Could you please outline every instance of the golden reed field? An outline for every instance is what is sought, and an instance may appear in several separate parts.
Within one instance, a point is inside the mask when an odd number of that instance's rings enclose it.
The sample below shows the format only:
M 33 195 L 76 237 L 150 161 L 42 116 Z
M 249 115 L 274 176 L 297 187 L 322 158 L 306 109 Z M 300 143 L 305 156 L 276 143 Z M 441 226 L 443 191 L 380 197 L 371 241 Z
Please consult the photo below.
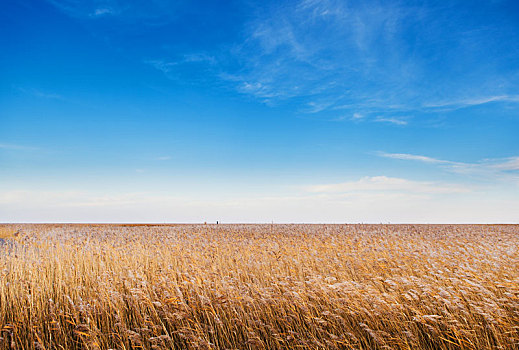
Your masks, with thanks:
M 519 225 L 42 225 L 3 225 L 0 232 L 0 349 L 519 349 Z

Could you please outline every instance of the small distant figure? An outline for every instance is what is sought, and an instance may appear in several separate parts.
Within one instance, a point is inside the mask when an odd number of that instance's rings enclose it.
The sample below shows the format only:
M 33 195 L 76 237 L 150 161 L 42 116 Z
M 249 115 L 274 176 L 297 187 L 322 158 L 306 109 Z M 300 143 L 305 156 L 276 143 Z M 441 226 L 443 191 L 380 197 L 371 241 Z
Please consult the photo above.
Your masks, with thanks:
M 218 219 L 216 222 L 217 226 L 219 223 Z

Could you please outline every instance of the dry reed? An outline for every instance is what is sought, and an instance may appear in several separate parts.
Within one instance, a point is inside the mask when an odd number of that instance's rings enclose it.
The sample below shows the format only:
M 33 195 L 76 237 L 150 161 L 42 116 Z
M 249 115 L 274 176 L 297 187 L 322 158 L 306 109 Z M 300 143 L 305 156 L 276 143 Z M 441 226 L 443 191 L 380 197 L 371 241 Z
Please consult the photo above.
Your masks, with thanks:
M 21 230 L 15 240 L 0 245 L 0 349 L 380 349 L 519 349 L 519 226 L 507 225 L 290 225 L 189 225 L 163 226 L 65 225 L 10 225 L 2 230 Z

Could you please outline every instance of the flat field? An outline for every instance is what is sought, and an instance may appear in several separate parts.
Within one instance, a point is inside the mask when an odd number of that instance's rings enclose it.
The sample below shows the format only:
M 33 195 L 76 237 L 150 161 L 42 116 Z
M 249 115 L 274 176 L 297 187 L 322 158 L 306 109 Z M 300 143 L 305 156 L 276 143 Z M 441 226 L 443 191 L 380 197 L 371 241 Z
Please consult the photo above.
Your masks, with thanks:
M 519 349 L 519 225 L 3 225 L 0 247 L 0 349 Z

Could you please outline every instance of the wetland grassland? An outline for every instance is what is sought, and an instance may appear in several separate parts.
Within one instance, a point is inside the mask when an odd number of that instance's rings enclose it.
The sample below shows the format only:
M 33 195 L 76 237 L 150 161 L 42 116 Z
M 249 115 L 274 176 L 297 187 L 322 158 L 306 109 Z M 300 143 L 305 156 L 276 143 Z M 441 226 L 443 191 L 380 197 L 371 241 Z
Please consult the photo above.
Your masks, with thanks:
M 24 225 L 0 225 L 0 349 L 519 349 L 519 225 L 157 225 Z

